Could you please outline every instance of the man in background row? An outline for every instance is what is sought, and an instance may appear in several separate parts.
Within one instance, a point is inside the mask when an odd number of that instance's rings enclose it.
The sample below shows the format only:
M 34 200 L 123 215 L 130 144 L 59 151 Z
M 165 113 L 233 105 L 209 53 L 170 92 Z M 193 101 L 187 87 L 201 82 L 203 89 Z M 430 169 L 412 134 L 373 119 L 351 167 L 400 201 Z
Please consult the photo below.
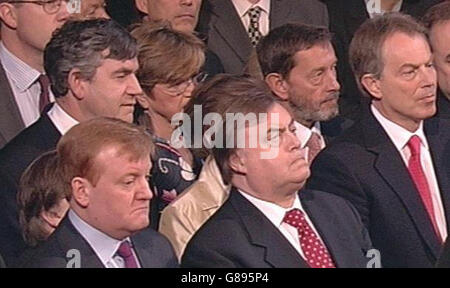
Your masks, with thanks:
M 2 22 L 0 30 L 1 39 L 0 52 L 0 149 L 22 130 L 36 121 L 47 104 L 54 101 L 54 96 L 49 89 L 49 81 L 44 69 L 43 59 L 44 49 L 55 29 L 62 26 L 70 17 L 83 18 L 108 17 L 104 9 L 104 0 L 81 0 L 81 13 L 70 14 L 66 1 L 60 0 L 44 2 L 38 1 L 30 2 L 18 0 L 0 0 L 0 18 Z
M 433 50 L 434 62 L 436 69 L 439 88 L 438 92 L 437 107 L 437 112 L 440 117 L 450 119 L 450 36 L 450 3 L 449 1 L 436 5 L 429 9 L 423 19 L 424 23 L 429 30 L 429 38 L 431 46 Z

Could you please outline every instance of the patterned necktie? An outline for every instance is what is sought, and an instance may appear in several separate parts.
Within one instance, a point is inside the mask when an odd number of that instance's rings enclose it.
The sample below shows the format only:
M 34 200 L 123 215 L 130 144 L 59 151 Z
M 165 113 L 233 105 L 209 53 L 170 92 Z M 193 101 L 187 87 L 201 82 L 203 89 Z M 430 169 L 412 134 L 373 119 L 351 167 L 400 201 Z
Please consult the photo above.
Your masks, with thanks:
M 125 268 L 138 268 L 138 266 L 135 257 L 134 257 L 130 243 L 127 241 L 123 241 L 119 247 L 118 251 L 117 249 L 117 254 L 124 259 L 125 263 Z
M 306 220 L 304 216 L 303 212 L 298 209 L 294 209 L 287 212 L 283 220 L 286 223 L 292 226 L 297 229 L 302 250 L 310 267 L 315 268 L 335 268 L 334 263 L 326 247 L 322 244 L 320 240 L 314 231 L 310 226 Z
M 262 35 L 259 29 L 259 19 L 261 14 L 261 10 L 263 10 L 258 6 L 251 8 L 247 11 L 250 21 L 250 22 L 248 30 L 249 37 L 252 44 L 255 47 L 258 43 Z
M 318 133 L 314 132 L 313 131 L 309 139 L 306 144 L 307 145 L 305 146 L 309 148 L 308 155 L 308 161 L 310 164 L 321 150 L 321 139 Z
M 42 112 L 46 106 L 50 103 L 49 94 L 49 83 L 50 85 L 49 79 L 46 75 L 42 74 L 41 74 L 38 79 L 38 81 L 41 87 L 41 91 L 39 99 L 39 111 Z
M 410 150 L 411 154 L 408 164 L 408 169 L 411 176 L 416 187 L 419 192 L 420 197 L 424 205 L 429 217 L 431 221 L 436 234 L 438 238 L 442 244 L 442 238 L 440 234 L 435 216 L 434 211 L 430 189 L 424 172 L 421 164 L 420 151 L 421 140 L 417 135 L 413 135 L 407 144 Z

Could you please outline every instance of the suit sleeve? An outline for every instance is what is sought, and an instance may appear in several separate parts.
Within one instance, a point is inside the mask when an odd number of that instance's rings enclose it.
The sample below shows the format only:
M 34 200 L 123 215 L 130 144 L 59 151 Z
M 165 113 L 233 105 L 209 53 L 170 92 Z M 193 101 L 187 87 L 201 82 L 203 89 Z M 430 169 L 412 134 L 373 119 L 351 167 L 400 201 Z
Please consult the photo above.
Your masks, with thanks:
M 361 185 L 359 180 L 347 163 L 346 163 L 333 154 L 329 153 L 327 150 L 323 150 L 315 159 L 311 168 L 311 177 L 307 183 L 307 188 L 331 193 L 339 196 L 349 201 L 358 211 L 362 221 L 365 226 L 368 227 L 370 218 L 369 211 L 369 200 Z

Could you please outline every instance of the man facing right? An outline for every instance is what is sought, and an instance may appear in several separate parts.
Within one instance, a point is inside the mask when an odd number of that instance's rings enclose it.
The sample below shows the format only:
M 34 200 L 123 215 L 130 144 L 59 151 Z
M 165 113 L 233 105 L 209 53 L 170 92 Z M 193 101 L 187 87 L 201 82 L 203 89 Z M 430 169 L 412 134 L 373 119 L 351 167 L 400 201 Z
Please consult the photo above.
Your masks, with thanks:
M 432 56 L 424 28 L 409 16 L 395 13 L 371 19 L 364 23 L 356 33 L 350 47 L 351 64 L 361 91 L 371 96 L 371 107 L 364 114 L 361 120 L 319 154 L 312 166 L 312 175 L 306 187 L 337 194 L 349 200 L 358 210 L 369 232 L 375 248 L 380 250 L 382 267 L 433 267 L 443 243 L 447 237 L 447 222 L 450 216 L 445 208 L 450 206 L 448 148 L 450 137 L 450 122 L 432 117 L 436 112 L 436 95 L 437 79 Z

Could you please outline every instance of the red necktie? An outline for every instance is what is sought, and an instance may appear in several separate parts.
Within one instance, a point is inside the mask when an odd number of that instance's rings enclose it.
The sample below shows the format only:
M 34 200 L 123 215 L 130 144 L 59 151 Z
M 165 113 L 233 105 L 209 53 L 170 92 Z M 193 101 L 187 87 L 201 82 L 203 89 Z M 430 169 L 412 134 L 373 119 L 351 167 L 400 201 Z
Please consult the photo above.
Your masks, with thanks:
M 310 137 L 305 146 L 309 148 L 308 155 L 308 161 L 310 164 L 321 150 L 321 141 L 320 137 L 316 132 L 312 132 L 311 136 Z
M 41 91 L 39 99 L 39 111 L 42 112 L 46 106 L 50 103 L 49 94 L 49 83 L 50 85 L 49 79 L 46 75 L 42 74 L 41 74 L 38 79 L 38 83 L 39 82 L 41 87 Z
M 307 261 L 310 267 L 315 268 L 335 268 L 334 263 L 326 247 L 322 244 L 320 240 L 314 231 L 310 226 L 306 220 L 304 216 L 303 212 L 298 209 L 294 209 L 287 212 L 283 220 L 286 223 L 292 226 L 297 229 L 301 246 Z
M 427 179 L 421 165 L 420 150 L 421 140 L 417 135 L 413 135 L 407 144 L 410 150 L 411 154 L 408 164 L 408 169 L 411 176 L 416 187 L 419 192 L 421 199 L 425 207 L 429 217 L 431 221 L 436 234 L 440 240 L 442 243 L 442 241 L 435 217 L 431 194 Z
M 125 263 L 125 268 L 138 268 L 138 266 L 134 255 L 133 254 L 131 246 L 129 242 L 127 241 L 123 241 L 119 247 L 118 251 L 117 249 L 117 254 L 124 259 Z

